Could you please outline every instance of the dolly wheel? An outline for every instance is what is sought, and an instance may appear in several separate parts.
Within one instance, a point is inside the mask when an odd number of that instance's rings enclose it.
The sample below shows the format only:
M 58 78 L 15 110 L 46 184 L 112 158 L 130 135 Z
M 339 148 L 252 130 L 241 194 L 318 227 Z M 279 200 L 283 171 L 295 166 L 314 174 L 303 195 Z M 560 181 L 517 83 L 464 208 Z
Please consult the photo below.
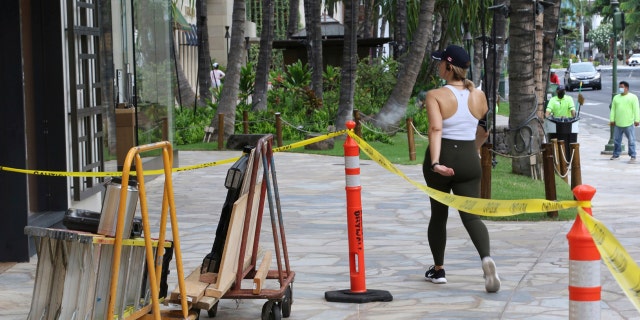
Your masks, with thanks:
M 208 310 L 207 311 L 208 317 L 212 318 L 217 316 L 218 303 L 220 301 L 218 301 Z
M 261 319 L 264 320 L 281 320 L 282 316 L 282 314 L 280 306 L 273 300 L 268 300 L 263 306 L 262 310 Z
M 281 303 L 280 303 L 282 311 L 282 316 L 283 318 L 287 318 L 290 316 L 291 312 L 291 307 L 293 302 L 292 293 L 292 288 L 291 286 L 287 286 L 285 290 L 283 298 Z

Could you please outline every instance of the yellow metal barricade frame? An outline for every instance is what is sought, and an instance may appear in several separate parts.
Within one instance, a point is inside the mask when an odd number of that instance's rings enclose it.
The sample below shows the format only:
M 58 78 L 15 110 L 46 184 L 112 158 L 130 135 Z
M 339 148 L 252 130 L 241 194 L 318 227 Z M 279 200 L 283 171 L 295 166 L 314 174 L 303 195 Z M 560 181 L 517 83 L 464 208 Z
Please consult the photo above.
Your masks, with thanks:
M 139 197 L 145 246 L 145 253 L 151 296 L 153 315 L 156 320 L 161 320 L 159 297 L 160 276 L 162 269 L 162 260 L 166 235 L 167 211 L 169 212 L 175 255 L 178 283 L 181 292 L 180 299 L 182 310 L 182 317 L 186 319 L 189 311 L 188 302 L 184 293 L 185 289 L 184 274 L 180 247 L 179 232 L 177 220 L 172 181 L 173 149 L 170 142 L 164 141 L 130 148 L 127 154 L 122 168 L 122 185 L 128 185 L 131 171 L 131 164 L 135 159 L 135 168 L 139 191 Z M 140 153 L 151 151 L 161 149 L 165 179 L 163 190 L 163 196 L 156 256 L 154 261 L 152 243 L 142 161 Z M 114 315 L 120 261 L 122 254 L 124 223 L 127 199 L 127 188 L 121 188 L 113 256 L 108 306 L 106 314 Z M 149 312 L 148 307 L 139 310 L 125 319 L 137 319 Z

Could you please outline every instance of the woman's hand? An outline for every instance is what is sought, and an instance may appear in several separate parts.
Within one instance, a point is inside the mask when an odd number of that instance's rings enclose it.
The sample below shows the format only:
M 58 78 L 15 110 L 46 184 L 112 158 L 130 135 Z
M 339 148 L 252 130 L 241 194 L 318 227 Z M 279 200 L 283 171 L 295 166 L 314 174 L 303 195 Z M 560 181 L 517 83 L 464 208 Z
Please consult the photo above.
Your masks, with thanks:
M 433 171 L 440 174 L 444 176 L 452 176 L 455 174 L 453 169 L 441 164 L 440 164 L 433 166 Z

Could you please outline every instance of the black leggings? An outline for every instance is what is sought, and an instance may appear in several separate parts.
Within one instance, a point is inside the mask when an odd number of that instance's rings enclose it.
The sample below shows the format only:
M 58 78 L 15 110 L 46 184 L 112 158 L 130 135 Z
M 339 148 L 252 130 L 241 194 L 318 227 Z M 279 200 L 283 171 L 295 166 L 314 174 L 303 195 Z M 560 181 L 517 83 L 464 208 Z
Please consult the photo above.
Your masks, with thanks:
M 479 198 L 480 192 L 481 168 L 479 156 L 474 141 L 461 141 L 442 139 L 441 155 L 439 159 L 440 164 L 454 169 L 454 175 L 450 177 L 441 175 L 432 171 L 430 167 L 431 161 L 429 146 L 427 148 L 423 165 L 423 175 L 428 186 L 437 190 L 448 193 L 452 192 L 456 195 Z M 431 216 L 428 228 L 428 239 L 435 265 L 439 266 L 444 265 L 444 258 L 447 234 L 446 227 L 448 216 L 448 206 L 430 198 L 431 210 Z M 478 215 L 459 211 L 461 220 L 481 258 L 490 256 L 490 241 L 488 231 L 485 225 Z

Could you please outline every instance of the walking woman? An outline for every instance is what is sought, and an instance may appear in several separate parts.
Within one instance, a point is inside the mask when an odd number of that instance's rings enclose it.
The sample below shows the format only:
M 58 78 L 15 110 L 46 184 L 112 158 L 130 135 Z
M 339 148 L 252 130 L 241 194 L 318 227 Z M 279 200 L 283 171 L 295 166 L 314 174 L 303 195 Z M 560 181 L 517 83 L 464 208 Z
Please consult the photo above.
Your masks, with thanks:
M 477 149 L 476 132 L 480 120 L 486 115 L 488 108 L 485 94 L 480 90 L 475 88 L 473 83 L 465 77 L 470 63 L 469 55 L 462 47 L 451 45 L 442 51 L 432 53 L 432 58 L 439 61 L 437 68 L 439 76 L 447 82 L 445 86 L 428 92 L 425 101 L 429 122 L 429 144 L 427 148 L 423 165 L 423 175 L 428 186 L 440 191 L 462 196 L 480 197 L 481 166 Z M 444 259 L 447 236 L 446 227 L 448 216 L 448 206 L 430 198 L 431 214 L 428 229 L 428 239 L 434 262 L 425 275 L 427 280 L 437 284 L 446 283 L 444 264 Z M 500 280 L 497 273 L 495 263 L 490 256 L 490 241 L 487 228 L 479 216 L 459 211 L 461 220 L 481 258 L 481 264 L 485 280 L 485 288 L 487 292 L 497 292 L 500 287 Z

